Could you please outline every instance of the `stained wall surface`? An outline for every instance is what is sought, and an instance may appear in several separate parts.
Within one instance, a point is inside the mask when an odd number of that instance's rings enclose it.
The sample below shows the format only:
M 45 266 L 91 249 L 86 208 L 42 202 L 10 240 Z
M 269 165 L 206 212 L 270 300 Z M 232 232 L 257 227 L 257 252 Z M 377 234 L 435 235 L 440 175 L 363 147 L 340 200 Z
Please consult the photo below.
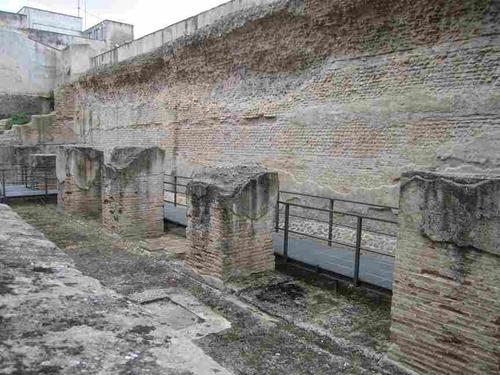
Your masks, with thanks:
M 90 147 L 74 146 L 62 146 L 57 149 L 56 166 L 58 185 L 58 208 L 63 211 L 74 214 L 100 217 L 102 210 L 102 187 L 104 156 L 102 151 Z
M 499 374 L 500 338 L 498 334 L 500 319 L 500 234 L 498 230 L 500 223 L 500 179 L 480 176 L 459 177 L 442 174 L 417 172 L 405 174 L 402 180 L 400 228 L 396 252 L 391 331 L 393 345 L 390 351 L 391 358 L 421 374 Z
M 111 154 L 109 162 L 105 163 L 103 167 L 102 211 L 102 220 L 104 227 L 126 238 L 137 239 L 160 237 L 164 232 L 163 190 L 164 186 L 164 151 L 156 147 L 145 148 L 137 147 L 116 147 Z
M 52 92 L 55 86 L 56 78 L 57 50 L 27 38 L 21 31 L 8 28 L 0 28 L 0 118 L 6 117 L 15 112 L 27 112 L 32 114 L 45 113 L 50 109 L 49 103 Z
M 473 164 L 455 147 L 500 132 L 500 90 L 499 75 L 500 47 L 498 2 L 483 0 L 446 0 L 388 1 L 297 0 L 271 2 L 224 17 L 151 53 L 98 69 L 63 89 L 58 106 L 80 136 L 80 141 L 108 150 L 115 145 L 158 145 L 167 151 L 167 172 L 174 171 L 180 175 L 189 175 L 205 166 L 257 162 L 279 173 L 282 187 L 303 192 L 346 197 L 379 204 L 397 205 L 401 172 L 416 168 L 437 168 L 444 165 Z M 486 162 L 498 166 L 499 160 L 480 160 L 473 165 L 483 168 Z

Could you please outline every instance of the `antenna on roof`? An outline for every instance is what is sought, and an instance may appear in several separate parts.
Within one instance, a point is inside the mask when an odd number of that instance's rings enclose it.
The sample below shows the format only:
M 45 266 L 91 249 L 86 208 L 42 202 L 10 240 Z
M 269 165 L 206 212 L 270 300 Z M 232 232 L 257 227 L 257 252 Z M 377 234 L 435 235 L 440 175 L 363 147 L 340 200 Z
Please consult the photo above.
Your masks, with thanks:
M 80 0 L 78 0 L 78 17 L 80 17 Z
M 85 16 L 84 21 L 84 29 L 86 29 L 87 13 L 86 0 L 83 0 L 84 4 L 84 11 L 85 15 L 83 16 Z

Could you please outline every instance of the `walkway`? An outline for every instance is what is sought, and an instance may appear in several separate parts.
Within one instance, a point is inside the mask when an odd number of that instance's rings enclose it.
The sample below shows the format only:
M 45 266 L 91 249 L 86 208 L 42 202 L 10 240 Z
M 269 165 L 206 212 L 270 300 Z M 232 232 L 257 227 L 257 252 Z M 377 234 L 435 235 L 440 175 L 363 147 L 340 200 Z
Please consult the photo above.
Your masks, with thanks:
M 354 261 L 354 254 L 353 250 L 339 246 L 333 247 L 329 247 L 313 240 L 300 238 L 296 238 L 290 237 L 289 244 L 288 256 L 292 259 L 314 267 L 319 266 L 323 269 L 348 277 L 353 277 Z M 392 290 L 394 263 L 393 258 L 384 256 L 378 256 L 362 253 L 360 263 L 360 280 L 373 285 L 387 289 Z M 170 221 L 183 225 L 187 225 L 186 214 L 186 208 L 181 206 L 176 207 L 172 204 L 166 202 L 165 207 L 165 218 Z M 283 255 L 283 236 L 282 232 L 273 234 L 273 246 L 276 254 Z
M 45 189 L 41 189 L 37 190 L 28 188 L 24 185 L 6 185 L 6 192 L 5 196 L 8 198 L 15 198 L 30 197 L 45 196 Z M 47 195 L 57 195 L 58 192 L 56 188 L 51 190 L 48 190 Z M 0 197 L 3 197 L 3 191 L 0 185 Z

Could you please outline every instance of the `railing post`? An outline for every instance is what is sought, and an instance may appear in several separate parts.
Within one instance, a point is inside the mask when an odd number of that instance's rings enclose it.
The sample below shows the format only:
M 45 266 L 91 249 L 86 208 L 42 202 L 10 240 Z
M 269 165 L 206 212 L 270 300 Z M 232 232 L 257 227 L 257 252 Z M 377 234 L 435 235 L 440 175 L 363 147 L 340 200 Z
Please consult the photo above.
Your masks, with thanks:
M 44 168 L 44 182 L 45 196 L 49 195 L 48 194 L 48 184 L 47 169 Z
M 177 177 L 175 174 L 174 179 L 174 185 L 173 183 L 174 189 L 174 207 L 177 207 Z
M 357 223 L 356 244 L 355 252 L 354 265 L 354 274 L 353 278 L 355 286 L 359 286 L 359 280 L 360 258 L 361 249 L 362 235 L 362 217 L 357 217 Z
M 2 170 L 2 201 L 4 201 L 6 197 L 6 189 L 5 174 L 5 170 Z
M 285 208 L 284 229 L 284 242 L 283 253 L 284 261 L 286 264 L 288 260 L 289 230 L 289 215 L 290 207 L 289 203 L 285 203 Z
M 334 201 L 335 200 L 331 199 L 329 201 L 329 211 L 330 209 L 329 216 L 329 220 L 328 239 L 328 246 L 332 247 L 333 231 L 333 221 L 334 217 L 333 213 L 334 205 Z
M 280 194 L 278 191 L 278 195 L 276 207 L 275 227 L 275 232 L 279 232 L 279 224 L 280 216 L 279 212 L 280 206 Z

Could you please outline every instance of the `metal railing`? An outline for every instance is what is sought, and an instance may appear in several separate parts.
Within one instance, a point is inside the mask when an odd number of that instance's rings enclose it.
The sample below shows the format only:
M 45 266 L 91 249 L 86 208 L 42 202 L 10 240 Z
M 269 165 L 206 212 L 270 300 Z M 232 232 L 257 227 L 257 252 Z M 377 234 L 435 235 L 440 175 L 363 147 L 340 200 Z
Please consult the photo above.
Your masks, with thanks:
M 289 257 L 289 247 L 291 234 L 296 236 L 309 238 L 326 243 L 329 247 L 338 246 L 353 250 L 353 273 L 352 282 L 355 286 L 359 286 L 360 282 L 360 271 L 361 257 L 362 253 L 372 254 L 376 256 L 394 258 L 393 255 L 382 252 L 363 246 L 363 233 L 369 232 L 374 233 L 374 231 L 364 230 L 364 224 L 368 221 L 373 221 L 398 226 L 397 221 L 369 216 L 345 211 L 334 210 L 333 198 L 324 198 L 331 200 L 328 209 L 283 201 L 279 200 L 276 218 L 276 225 L 275 230 L 278 232 L 283 232 L 283 261 L 287 264 Z M 328 223 L 329 227 L 328 236 L 324 237 L 298 230 L 291 229 L 291 218 L 296 217 L 303 218 L 303 216 L 294 215 L 292 212 L 293 207 L 308 211 L 320 212 L 328 215 L 329 219 Z M 336 224 L 332 221 L 335 214 L 354 218 L 356 223 L 355 227 L 347 226 L 355 230 L 355 239 L 354 243 L 337 240 L 333 238 L 333 228 Z M 280 226 L 280 207 L 284 208 L 283 226 Z M 377 231 L 376 233 L 391 237 L 396 237 L 396 235 L 389 233 L 382 233 Z M 366 204 L 361 202 L 342 200 L 346 202 L 360 204 Z M 382 208 L 385 206 L 367 204 Z M 309 195 L 311 198 L 316 196 Z
M 164 192 L 172 194 L 174 198 L 170 199 L 165 195 L 164 202 L 173 204 L 175 207 L 179 206 L 183 207 L 187 207 L 186 202 L 186 195 L 187 183 L 193 179 L 191 177 L 181 176 L 169 174 L 165 174 L 166 178 L 172 181 L 164 181 Z M 184 203 L 179 201 L 179 197 L 183 198 Z
M 281 259 L 283 264 L 297 264 L 317 272 L 321 272 L 342 280 L 350 282 L 356 286 L 375 286 L 360 276 L 360 269 L 366 257 L 381 259 L 385 262 L 393 262 L 394 255 L 389 251 L 387 243 L 394 245 L 398 230 L 398 223 L 397 219 L 398 207 L 374 204 L 358 201 L 281 190 L 278 197 L 275 221 L 275 231 L 283 233 L 283 248 L 275 253 Z M 303 261 L 299 261 L 289 252 L 292 241 L 305 238 L 313 240 L 318 243 L 318 248 L 310 248 L 311 251 L 326 251 L 347 250 L 352 251 L 352 257 L 348 264 L 352 264 L 351 276 L 346 276 L 347 271 L 339 275 L 329 270 L 324 258 L 314 259 L 307 254 L 308 246 L 316 246 L 308 242 L 301 251 L 305 252 L 306 256 Z M 186 192 L 187 184 L 194 178 L 170 174 L 166 174 L 165 184 L 166 202 L 175 206 L 186 207 Z M 303 225 L 308 221 L 318 222 L 318 226 Z M 344 257 L 350 257 L 349 253 L 342 251 Z M 314 204 L 306 203 L 314 200 Z M 387 292 L 387 287 L 381 287 Z M 356 212 L 360 210 L 364 213 Z
M 397 217 L 399 211 L 399 207 L 368 203 L 360 201 L 343 199 L 289 191 L 285 190 L 279 190 L 275 222 L 275 228 L 278 228 L 280 221 L 280 200 L 285 196 L 292 196 L 292 199 L 287 199 L 286 202 L 293 203 L 291 200 L 297 198 L 311 198 L 317 201 L 327 201 L 316 206 L 306 205 L 308 207 L 315 207 L 319 209 L 315 211 L 325 215 L 305 216 L 298 214 L 291 214 L 291 217 L 326 224 L 328 225 L 328 245 L 331 246 L 334 227 L 341 227 L 355 230 L 358 227 L 356 223 L 351 224 L 347 223 L 343 223 L 336 219 L 335 214 L 343 216 L 352 216 L 354 212 L 334 210 L 337 202 L 357 208 L 374 209 L 378 211 L 390 211 L 389 215 L 392 219 L 379 220 L 379 222 L 391 222 L 397 220 L 390 220 Z M 364 231 L 369 233 L 392 237 L 395 237 L 397 233 L 397 228 L 391 228 L 394 229 L 392 233 L 388 233 L 376 228 L 365 228 Z M 327 206 L 328 210 L 324 210 L 325 206 Z M 322 219 L 327 216 L 327 219 Z
M 25 165 L 13 165 L 5 166 L 0 166 L 0 202 L 5 203 L 11 198 L 38 197 L 47 197 L 55 194 L 54 192 L 57 188 L 57 181 L 55 168 L 37 167 L 32 167 Z

